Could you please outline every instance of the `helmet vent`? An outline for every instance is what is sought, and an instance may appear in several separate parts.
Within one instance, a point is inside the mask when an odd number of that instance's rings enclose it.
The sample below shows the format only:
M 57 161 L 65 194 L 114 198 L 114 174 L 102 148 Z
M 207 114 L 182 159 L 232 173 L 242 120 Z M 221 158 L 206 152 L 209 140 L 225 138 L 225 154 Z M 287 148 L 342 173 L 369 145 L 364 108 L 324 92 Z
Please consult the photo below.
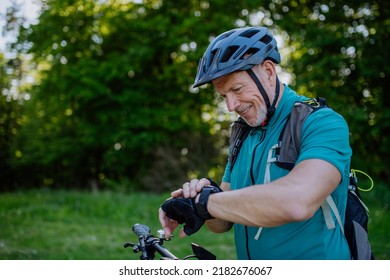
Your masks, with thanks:
M 259 30 L 251 29 L 248 30 L 240 34 L 241 37 L 251 38 L 251 37 L 259 32 Z
M 208 69 L 213 62 L 215 58 L 215 56 L 217 52 L 219 49 L 215 49 L 211 51 L 210 54 L 210 55 L 207 62 L 207 67 Z
M 269 44 L 272 40 L 272 37 L 267 34 L 268 35 L 266 35 L 260 39 L 260 43 L 261 42 L 265 44 Z
M 249 49 L 248 49 L 246 53 L 243 55 L 241 59 L 246 58 L 248 58 L 254 54 L 255 54 L 260 50 L 257 48 L 251 48 Z
M 239 47 L 240 46 L 229 46 L 225 51 L 220 61 L 221 62 L 227 62 L 236 51 Z

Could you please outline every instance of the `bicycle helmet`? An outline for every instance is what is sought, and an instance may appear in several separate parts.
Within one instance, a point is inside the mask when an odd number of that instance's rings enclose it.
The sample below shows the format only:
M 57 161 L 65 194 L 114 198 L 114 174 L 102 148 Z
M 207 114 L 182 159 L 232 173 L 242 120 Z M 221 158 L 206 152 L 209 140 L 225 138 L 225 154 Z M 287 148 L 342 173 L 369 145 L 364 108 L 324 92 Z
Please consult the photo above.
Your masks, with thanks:
M 256 65 L 260 64 L 265 60 L 269 59 L 275 63 L 280 63 L 280 54 L 278 50 L 276 41 L 270 32 L 267 27 L 245 27 L 231 30 L 223 33 L 214 39 L 206 50 L 199 63 L 197 73 L 193 87 L 198 87 L 204 84 L 209 83 L 213 80 L 236 71 L 246 70 L 256 84 L 259 90 L 262 95 L 267 107 L 267 117 L 269 121 L 275 111 L 275 107 L 279 94 L 279 81 L 277 81 L 275 98 L 271 106 L 267 93 L 259 80 L 251 68 Z
M 214 39 L 205 52 L 198 66 L 198 70 L 193 87 L 197 87 L 210 82 L 215 79 L 239 70 L 247 70 L 258 64 L 261 64 L 264 60 L 269 59 L 276 63 L 280 63 L 280 55 L 278 51 L 277 44 L 275 39 L 266 27 L 245 27 L 231 30 L 223 33 Z

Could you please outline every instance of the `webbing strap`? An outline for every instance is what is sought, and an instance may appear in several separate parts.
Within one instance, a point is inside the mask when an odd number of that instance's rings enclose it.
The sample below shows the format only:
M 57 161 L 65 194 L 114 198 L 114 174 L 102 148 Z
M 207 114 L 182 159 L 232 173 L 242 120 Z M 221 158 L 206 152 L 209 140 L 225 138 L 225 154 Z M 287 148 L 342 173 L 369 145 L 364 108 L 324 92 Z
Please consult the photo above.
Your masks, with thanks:
M 331 195 L 329 195 L 326 200 L 333 212 L 341 229 L 344 235 L 344 227 L 342 222 L 341 219 L 338 209 Z
M 269 98 L 266 91 L 261 83 L 252 69 L 248 69 L 247 72 L 253 80 L 257 86 L 260 92 L 261 93 L 266 104 L 267 109 L 269 109 L 271 105 Z
M 270 168 L 271 164 L 272 163 L 276 161 L 276 159 L 274 151 L 275 150 L 278 148 L 279 148 L 279 141 L 278 143 L 271 147 L 268 153 L 267 162 L 264 179 L 264 184 L 271 182 Z M 262 231 L 263 227 L 259 227 L 259 228 L 254 238 L 256 240 L 258 240 Z
M 329 204 L 325 200 L 321 205 L 321 207 L 325 220 L 326 225 L 328 229 L 333 229 L 335 228 L 335 224 L 332 217 Z
M 322 204 L 321 206 L 326 224 L 328 229 L 333 229 L 335 228 L 335 224 L 332 217 L 331 213 L 331 209 L 332 210 L 341 229 L 344 234 L 344 229 L 339 212 L 335 203 L 331 195 L 330 194 Z
M 263 229 L 263 227 L 259 227 L 259 228 L 254 238 L 256 240 L 258 240 Z
M 276 162 L 276 158 L 274 155 L 274 149 L 275 151 L 278 147 L 279 149 L 279 141 L 277 144 L 273 145 L 270 149 L 268 153 L 267 162 L 264 179 L 264 184 L 271 182 L 271 176 L 270 169 L 271 163 Z
M 272 104 L 271 104 L 268 96 L 266 91 L 258 78 L 252 69 L 251 68 L 247 70 L 247 72 L 253 80 L 257 86 L 266 104 L 267 110 L 267 120 L 268 122 L 273 115 L 274 115 L 276 108 L 277 107 L 275 107 L 279 97 L 280 87 L 279 79 L 276 75 L 276 79 L 275 94 Z

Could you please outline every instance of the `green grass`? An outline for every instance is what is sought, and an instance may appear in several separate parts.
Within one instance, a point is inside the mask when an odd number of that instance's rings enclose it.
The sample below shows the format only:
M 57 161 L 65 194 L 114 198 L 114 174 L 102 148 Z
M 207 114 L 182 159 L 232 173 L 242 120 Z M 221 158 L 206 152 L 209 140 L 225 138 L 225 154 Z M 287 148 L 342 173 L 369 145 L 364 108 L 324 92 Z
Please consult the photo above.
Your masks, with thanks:
M 143 193 L 125 194 L 110 192 L 93 193 L 74 191 L 59 191 L 37 190 L 33 191 L 0 194 L 0 259 L 23 260 L 35 259 L 52 260 L 112 260 L 139 259 L 139 254 L 134 254 L 131 249 L 124 249 L 123 244 L 128 241 L 137 242 L 136 236 L 132 233 L 131 228 L 135 223 L 147 224 L 152 230 L 152 235 L 160 228 L 157 211 L 159 206 L 168 195 L 160 195 Z M 214 235 L 203 228 L 199 233 L 185 238 L 173 237 L 171 241 L 165 243 L 166 247 L 179 257 L 183 257 L 192 254 L 190 242 L 199 244 L 224 259 L 235 259 L 232 233 Z
M 138 193 L 128 194 L 109 192 L 92 193 L 79 191 L 49 190 L 29 191 L 0 194 L 0 259 L 21 260 L 37 259 L 46 260 L 114 260 L 139 259 L 139 254 L 135 254 L 129 249 L 124 249 L 123 244 L 128 241 L 137 241 L 135 236 L 131 231 L 131 227 L 136 223 L 147 224 L 152 230 L 153 235 L 160 227 L 157 212 L 159 206 L 168 194 L 161 195 L 145 193 Z M 377 184 L 372 192 L 362 194 L 365 201 L 370 208 L 371 218 L 369 226 L 369 232 L 370 240 L 376 259 L 390 259 L 390 217 L 389 210 L 390 192 L 386 184 Z M 235 259 L 235 251 L 233 243 L 233 233 L 215 234 L 203 229 L 198 233 L 186 238 L 175 237 L 170 241 L 165 243 L 166 247 L 179 257 L 183 257 L 192 253 L 190 243 L 194 242 L 213 252 L 220 259 Z

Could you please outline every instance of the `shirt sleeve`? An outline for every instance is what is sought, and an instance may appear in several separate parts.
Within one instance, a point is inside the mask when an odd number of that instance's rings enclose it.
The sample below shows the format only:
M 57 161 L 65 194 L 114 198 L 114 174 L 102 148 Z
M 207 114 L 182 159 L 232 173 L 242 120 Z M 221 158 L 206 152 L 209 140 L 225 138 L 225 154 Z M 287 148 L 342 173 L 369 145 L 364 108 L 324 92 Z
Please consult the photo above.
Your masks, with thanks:
M 345 178 L 346 172 L 349 173 L 350 164 L 350 160 L 352 153 L 349 142 L 349 131 L 348 126 L 343 117 L 331 109 L 325 108 L 312 113 L 306 120 L 302 128 L 301 143 L 301 148 L 297 163 L 309 159 L 322 159 L 334 165 L 339 171 L 342 177 Z
M 225 167 L 225 169 L 224 174 L 222 178 L 222 182 L 230 183 L 231 179 L 230 163 L 229 161 L 228 161 Z

